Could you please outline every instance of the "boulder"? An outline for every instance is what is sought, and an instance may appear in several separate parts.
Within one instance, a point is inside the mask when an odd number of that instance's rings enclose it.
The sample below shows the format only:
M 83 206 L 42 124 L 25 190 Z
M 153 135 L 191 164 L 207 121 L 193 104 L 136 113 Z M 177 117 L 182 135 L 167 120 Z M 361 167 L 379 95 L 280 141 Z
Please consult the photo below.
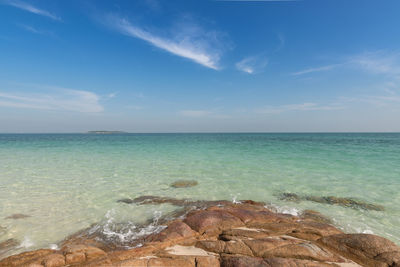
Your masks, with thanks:
M 326 236 L 318 240 L 319 243 L 332 250 L 346 257 L 347 257 L 360 264 L 368 266 L 400 266 L 400 248 L 392 242 L 382 237 L 369 234 L 338 234 L 334 235 Z
M 188 214 L 184 222 L 188 225 L 194 230 L 201 234 L 214 235 L 218 235 L 224 230 L 235 227 L 244 226 L 243 222 L 240 219 L 221 209 L 219 210 L 198 210 L 194 212 Z

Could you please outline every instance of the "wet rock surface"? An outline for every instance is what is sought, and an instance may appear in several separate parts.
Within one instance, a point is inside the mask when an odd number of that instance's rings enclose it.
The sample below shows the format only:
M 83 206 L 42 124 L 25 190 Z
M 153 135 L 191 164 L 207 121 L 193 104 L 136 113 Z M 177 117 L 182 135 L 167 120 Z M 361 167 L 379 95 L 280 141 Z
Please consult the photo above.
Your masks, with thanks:
M 162 230 L 140 237 L 141 247 L 126 249 L 107 246 L 98 240 L 96 235 L 88 236 L 85 230 L 63 241 L 58 251 L 45 249 L 27 252 L 0 260 L 0 266 L 39 266 L 43 267 L 58 266 L 188 266 L 192 267 L 213 266 L 265 266 L 269 267 L 284 266 L 308 267 L 327 266 L 340 266 L 344 267 L 369 266 L 395 267 L 400 265 L 400 248 L 392 242 L 384 238 L 368 234 L 346 234 L 328 223 L 328 219 L 313 211 L 306 211 L 299 216 L 276 213 L 266 208 L 263 203 L 248 201 L 237 203 L 222 201 L 194 201 L 148 196 L 135 199 L 128 203 L 144 204 L 173 203 L 185 211 L 184 217 L 175 217 L 171 214 L 159 220 L 164 226 Z M 139 241 L 131 240 L 133 244 Z M 192 209 L 186 209 L 190 205 Z
M 355 209 L 359 209 L 379 211 L 385 211 L 384 207 L 381 205 L 369 203 L 359 200 L 351 198 L 347 198 L 331 196 L 307 196 L 309 195 L 304 196 L 298 195 L 294 193 L 283 193 L 278 196 L 278 199 L 292 202 L 309 201 L 324 204 L 333 205 L 337 205 L 341 206 Z

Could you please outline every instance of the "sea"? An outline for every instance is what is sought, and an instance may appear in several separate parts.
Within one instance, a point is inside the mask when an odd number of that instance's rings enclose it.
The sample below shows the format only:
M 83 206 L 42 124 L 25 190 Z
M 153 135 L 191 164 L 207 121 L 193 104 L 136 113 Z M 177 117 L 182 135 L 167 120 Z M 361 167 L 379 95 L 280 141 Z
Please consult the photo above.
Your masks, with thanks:
M 103 237 L 127 243 L 136 237 L 160 229 L 155 222 L 145 228 L 138 226 L 150 221 L 154 222 L 164 214 L 174 211 L 177 207 L 169 204 L 155 205 L 140 205 L 117 202 L 121 199 L 132 199 L 145 195 L 198 200 L 229 200 L 234 202 L 246 199 L 261 201 L 280 212 L 296 215 L 307 209 L 315 210 L 330 218 L 334 225 L 346 232 L 369 233 L 380 235 L 400 244 L 400 133 L 203 133 L 133 134 L 117 133 L 113 134 L 0 134 L 0 242 L 13 239 L 19 244 L 0 255 L 2 257 L 28 250 L 43 248 L 56 248 L 64 238 L 81 230 L 92 227 L 103 232 Z M 356 206 L 346 206 L 309 201 L 313 197 L 330 197 L 354 199 L 358 201 L 382 206 L 385 210 L 371 210 Z M 186 188 L 175 188 L 170 185 L 177 180 L 196 180 L 198 185 Z M 282 196 L 289 193 L 303 196 L 301 200 L 292 202 Z

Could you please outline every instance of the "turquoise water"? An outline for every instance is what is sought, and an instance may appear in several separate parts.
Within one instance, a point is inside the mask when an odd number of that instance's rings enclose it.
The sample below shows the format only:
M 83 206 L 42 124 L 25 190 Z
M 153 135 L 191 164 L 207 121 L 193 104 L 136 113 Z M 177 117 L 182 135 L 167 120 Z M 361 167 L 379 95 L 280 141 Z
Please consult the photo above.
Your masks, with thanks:
M 295 213 L 305 209 L 313 209 L 333 218 L 336 225 L 346 231 L 372 233 L 384 236 L 400 244 L 400 134 L 370 134 L 124 134 L 106 135 L 72 134 L 0 134 L 0 227 L 0 242 L 10 238 L 18 239 L 21 245 L 10 254 L 29 249 L 52 247 L 68 235 L 96 223 L 102 226 L 107 236 L 123 239 L 128 239 L 135 235 L 135 225 L 174 209 L 171 205 L 153 206 L 140 206 L 117 203 L 118 199 L 150 195 L 212 200 L 223 199 L 250 199 L 264 201 L 284 212 Z M 298 203 L 281 201 L 277 196 L 284 191 L 305 195 L 350 197 L 385 206 L 385 211 L 367 211 L 305 201 Z M 181 179 L 197 180 L 199 185 L 191 188 L 177 189 L 168 186 L 174 181 Z M 16 220 L 4 218 L 18 212 L 32 217 Z M 124 223 L 126 227 L 117 231 L 112 225 Z

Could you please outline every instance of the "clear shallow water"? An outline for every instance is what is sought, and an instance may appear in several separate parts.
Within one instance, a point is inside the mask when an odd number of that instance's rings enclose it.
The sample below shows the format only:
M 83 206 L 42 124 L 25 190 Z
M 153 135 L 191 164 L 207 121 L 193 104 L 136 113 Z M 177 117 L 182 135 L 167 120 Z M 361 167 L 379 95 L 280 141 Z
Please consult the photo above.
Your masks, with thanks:
M 68 235 L 99 222 L 107 235 L 122 240 L 136 235 L 135 226 L 174 209 L 171 205 L 153 206 L 141 206 L 116 203 L 118 199 L 150 195 L 212 200 L 225 199 L 250 199 L 262 201 L 275 205 L 285 212 L 293 212 L 305 209 L 314 209 L 334 219 L 336 225 L 349 232 L 370 232 L 387 237 L 400 245 L 400 134 L 128 134 L 106 135 L 72 134 L 0 134 L 0 227 L 0 242 L 13 237 L 23 244 L 11 253 L 52 246 Z M 298 203 L 279 201 L 277 195 L 283 192 L 291 192 L 303 195 L 351 197 L 385 206 L 384 212 L 360 210 L 305 201 Z M 199 186 L 182 189 L 171 188 L 169 184 L 179 179 L 198 180 Z M 15 213 L 27 214 L 29 218 L 14 220 L 4 218 Z

